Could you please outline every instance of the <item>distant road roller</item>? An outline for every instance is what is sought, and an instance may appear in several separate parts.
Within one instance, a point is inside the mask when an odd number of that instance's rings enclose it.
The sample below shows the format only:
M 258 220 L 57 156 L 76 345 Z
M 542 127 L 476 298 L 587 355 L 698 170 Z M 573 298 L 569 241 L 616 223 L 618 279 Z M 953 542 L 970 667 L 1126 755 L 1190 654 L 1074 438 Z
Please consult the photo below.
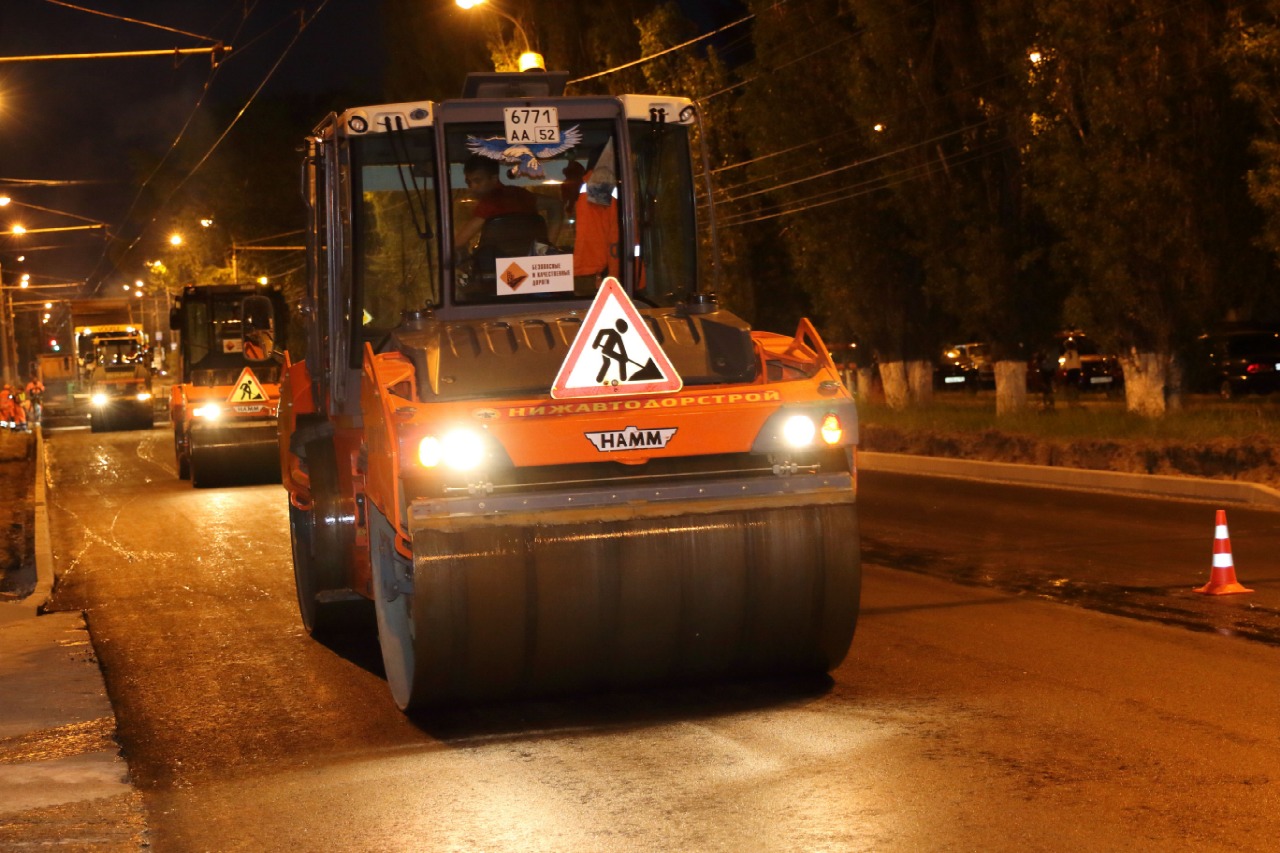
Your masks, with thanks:
M 278 482 L 280 477 L 277 431 L 279 385 L 283 356 L 276 342 L 286 325 L 285 303 L 279 291 L 254 285 L 189 285 L 175 298 L 170 314 L 170 327 L 179 334 L 179 369 L 171 392 L 169 406 L 178 476 L 202 487 L 250 482 Z
M 462 99 L 359 107 L 325 117 L 305 143 L 309 286 L 301 314 L 308 333 L 305 360 L 288 362 L 281 382 L 280 449 L 301 621 L 314 637 L 358 625 L 372 602 L 390 692 L 402 710 L 528 696 L 622 689 L 748 676 L 828 672 L 847 655 L 859 612 L 860 576 L 855 477 L 856 410 L 820 337 L 807 320 L 790 336 L 752 330 L 701 287 L 692 149 L 699 117 L 691 101 L 671 96 L 564 97 L 562 72 L 470 75 Z
M 151 429 L 153 425 L 152 383 L 153 375 L 148 359 L 148 347 L 146 337 L 141 330 L 128 326 L 77 329 L 77 339 L 90 392 L 90 426 L 92 433 L 125 429 Z

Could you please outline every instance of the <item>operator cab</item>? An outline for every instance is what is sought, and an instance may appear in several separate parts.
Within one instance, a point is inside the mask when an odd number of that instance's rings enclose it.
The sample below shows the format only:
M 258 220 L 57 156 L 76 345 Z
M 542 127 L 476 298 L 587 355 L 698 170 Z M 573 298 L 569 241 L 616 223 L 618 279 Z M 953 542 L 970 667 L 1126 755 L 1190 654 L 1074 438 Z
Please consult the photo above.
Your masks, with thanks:
M 443 320 L 584 309 L 607 276 L 616 277 L 636 302 L 656 306 L 677 306 L 697 290 L 697 236 L 689 137 L 695 116 L 688 100 L 663 96 L 556 98 L 567 74 L 486 74 L 468 83 L 469 97 L 455 101 L 394 104 L 349 110 L 320 124 L 312 140 L 312 162 L 343 184 L 345 198 L 312 200 L 313 232 L 325 237 L 312 251 L 325 276 L 336 280 L 339 301 L 359 307 L 347 318 L 354 341 L 378 342 L 407 316 L 427 312 Z M 344 258 L 326 249 L 342 246 Z

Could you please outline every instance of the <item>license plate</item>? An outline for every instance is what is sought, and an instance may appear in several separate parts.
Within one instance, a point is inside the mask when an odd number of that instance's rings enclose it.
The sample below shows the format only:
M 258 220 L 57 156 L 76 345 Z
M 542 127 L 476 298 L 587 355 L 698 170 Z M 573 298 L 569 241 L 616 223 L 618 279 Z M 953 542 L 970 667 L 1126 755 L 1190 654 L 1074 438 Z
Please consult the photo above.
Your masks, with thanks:
M 557 107 L 504 107 L 505 130 L 507 142 L 513 143 L 538 144 L 560 142 L 560 136 Z
M 1094 377 L 1090 377 L 1090 384 L 1105 384 L 1113 382 L 1113 377 L 1107 376 L 1096 376 Z
M 963 377 L 947 376 L 949 377 L 944 377 L 944 383 L 947 384 L 963 383 L 966 379 Z

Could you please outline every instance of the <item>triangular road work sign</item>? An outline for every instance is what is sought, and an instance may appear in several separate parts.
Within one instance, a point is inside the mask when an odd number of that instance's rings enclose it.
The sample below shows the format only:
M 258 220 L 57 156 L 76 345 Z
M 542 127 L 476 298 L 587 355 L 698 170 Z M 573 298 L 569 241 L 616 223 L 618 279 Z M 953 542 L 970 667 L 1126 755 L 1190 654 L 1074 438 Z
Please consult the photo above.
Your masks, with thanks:
M 676 392 L 682 388 L 682 381 L 641 315 L 616 278 L 609 277 L 603 282 L 561 367 L 551 389 L 551 396 L 556 399 L 621 395 L 638 395 Z
M 242 371 L 228 399 L 228 403 L 257 402 L 264 402 L 268 399 L 251 368 L 246 366 Z

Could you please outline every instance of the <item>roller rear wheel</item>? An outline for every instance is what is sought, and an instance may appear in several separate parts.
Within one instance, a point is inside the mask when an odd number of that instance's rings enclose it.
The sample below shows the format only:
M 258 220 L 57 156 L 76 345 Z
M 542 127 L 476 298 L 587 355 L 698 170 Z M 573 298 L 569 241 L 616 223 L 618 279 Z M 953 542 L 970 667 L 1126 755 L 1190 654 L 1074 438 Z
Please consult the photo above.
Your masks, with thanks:
M 174 436 L 174 447 L 178 478 L 182 480 L 190 480 L 190 463 L 188 454 L 184 447 L 183 434 L 183 429 L 181 424 L 175 424 L 173 428 Z
M 342 497 L 339 491 L 335 453 L 332 445 L 323 440 L 307 445 L 307 459 L 313 502 L 312 511 L 290 506 L 290 527 L 295 583 L 300 613 L 304 627 L 311 636 L 321 640 L 364 627 L 369 623 L 369 602 L 349 589 L 343 560 L 349 552 L 352 530 L 351 519 L 344 519 L 341 513 Z

